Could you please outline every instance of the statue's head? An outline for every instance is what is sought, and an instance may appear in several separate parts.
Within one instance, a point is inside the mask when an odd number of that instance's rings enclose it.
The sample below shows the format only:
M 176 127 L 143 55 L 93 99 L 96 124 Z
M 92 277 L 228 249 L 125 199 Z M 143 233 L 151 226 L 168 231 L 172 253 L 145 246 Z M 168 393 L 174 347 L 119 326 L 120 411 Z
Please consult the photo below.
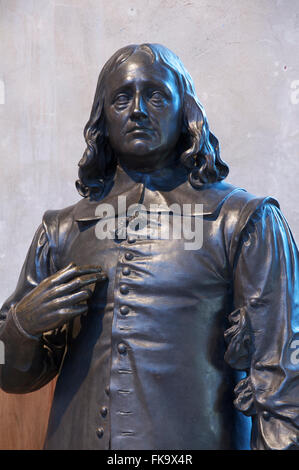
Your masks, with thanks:
M 119 50 L 107 61 L 100 74 L 89 121 L 85 126 L 84 133 L 87 147 L 79 164 L 79 180 L 75 183 L 81 196 L 87 196 L 101 192 L 106 179 L 110 177 L 115 168 L 117 161 L 121 161 L 125 166 L 144 171 L 150 171 L 167 165 L 178 159 L 188 170 L 190 183 L 195 187 L 199 187 L 206 183 L 212 183 L 224 179 L 228 173 L 228 167 L 220 158 L 218 140 L 210 131 L 204 109 L 196 95 L 191 77 L 178 57 L 164 46 L 157 44 L 143 44 L 141 45 L 130 45 Z

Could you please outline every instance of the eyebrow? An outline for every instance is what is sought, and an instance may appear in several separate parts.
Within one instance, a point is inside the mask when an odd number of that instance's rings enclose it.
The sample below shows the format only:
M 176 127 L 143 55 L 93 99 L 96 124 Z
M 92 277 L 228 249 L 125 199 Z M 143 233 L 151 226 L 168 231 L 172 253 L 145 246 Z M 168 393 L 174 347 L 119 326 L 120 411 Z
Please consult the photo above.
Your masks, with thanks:
M 164 83 L 160 81 L 150 80 L 145 80 L 141 83 L 145 86 L 156 88 L 159 90 L 163 91 L 171 97 L 172 93 L 172 90 Z M 115 96 L 118 93 L 133 88 L 133 81 L 128 80 L 124 83 L 111 92 L 111 96 Z

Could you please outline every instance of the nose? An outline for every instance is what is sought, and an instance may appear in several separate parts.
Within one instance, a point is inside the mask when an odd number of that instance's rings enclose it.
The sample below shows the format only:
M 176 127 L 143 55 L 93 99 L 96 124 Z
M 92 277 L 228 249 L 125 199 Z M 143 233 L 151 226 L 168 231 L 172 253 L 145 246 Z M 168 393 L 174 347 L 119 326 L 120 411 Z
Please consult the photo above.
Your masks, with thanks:
M 137 120 L 144 119 L 147 117 L 147 112 L 146 105 L 143 98 L 141 94 L 137 92 L 134 98 L 133 103 L 131 117 L 133 120 Z

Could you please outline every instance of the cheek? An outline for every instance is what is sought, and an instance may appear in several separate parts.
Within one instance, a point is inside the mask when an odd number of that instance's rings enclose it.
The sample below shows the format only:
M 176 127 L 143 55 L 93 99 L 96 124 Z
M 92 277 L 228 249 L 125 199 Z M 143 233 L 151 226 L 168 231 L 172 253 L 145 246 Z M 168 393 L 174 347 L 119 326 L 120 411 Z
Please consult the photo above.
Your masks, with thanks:
M 181 114 L 179 110 L 175 109 L 172 109 L 163 120 L 163 126 L 165 131 L 169 138 L 174 139 L 175 139 L 177 134 L 181 133 Z
M 116 138 L 121 131 L 121 130 L 123 123 L 123 119 L 121 114 L 111 112 L 110 113 L 106 113 L 106 120 L 105 118 L 106 126 L 106 131 L 107 129 L 109 135 L 112 136 L 116 136 Z

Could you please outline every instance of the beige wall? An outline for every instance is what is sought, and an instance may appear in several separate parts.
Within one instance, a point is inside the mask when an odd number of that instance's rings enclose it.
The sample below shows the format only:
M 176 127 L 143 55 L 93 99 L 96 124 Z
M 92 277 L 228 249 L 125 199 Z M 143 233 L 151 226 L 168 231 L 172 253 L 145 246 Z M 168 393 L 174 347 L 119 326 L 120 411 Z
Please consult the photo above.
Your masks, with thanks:
M 129 43 L 158 42 L 166 45 L 179 55 L 193 76 L 198 94 L 206 109 L 211 128 L 220 140 L 223 158 L 229 163 L 231 170 L 229 181 L 259 195 L 271 195 L 277 197 L 299 243 L 298 175 L 299 171 L 299 0 L 66 0 L 0 0 L 0 280 L 0 304 L 13 291 L 27 248 L 45 210 L 61 208 L 79 200 L 74 184 L 77 174 L 77 164 L 84 150 L 83 128 L 88 118 L 99 71 L 104 63 L 116 49 Z M 10 436 L 9 443 L 0 444 L 18 447 L 22 441 L 27 447 L 40 445 L 39 431 L 45 424 L 53 384 L 34 395 L 44 411 L 40 414 L 29 397 L 0 396 L 0 434 Z M 36 433 L 27 442 L 26 433 L 33 422 Z

